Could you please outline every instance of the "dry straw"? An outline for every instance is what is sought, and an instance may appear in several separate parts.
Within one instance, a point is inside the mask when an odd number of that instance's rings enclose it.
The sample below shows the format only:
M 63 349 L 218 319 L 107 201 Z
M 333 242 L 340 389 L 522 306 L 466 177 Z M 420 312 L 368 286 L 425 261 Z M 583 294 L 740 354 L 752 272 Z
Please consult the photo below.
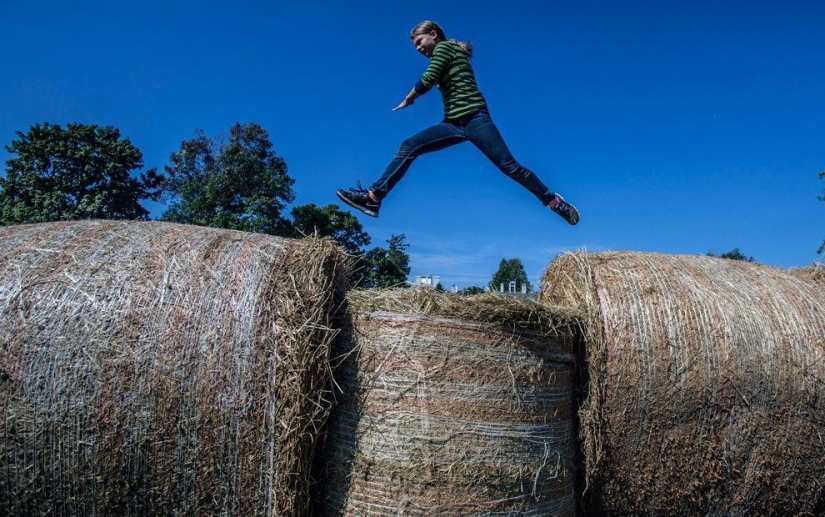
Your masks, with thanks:
M 673 256 L 638 253 L 608 253 L 592 255 L 577 253 L 561 256 L 545 273 L 540 302 L 567 305 L 577 310 L 583 323 L 590 391 L 579 412 L 586 464 L 585 508 L 590 514 L 633 515 L 822 515 L 825 480 L 825 309 L 825 290 L 812 279 L 761 265 L 701 256 Z
M 825 263 L 815 263 L 808 267 L 804 268 L 792 269 L 790 273 L 803 277 L 809 278 L 820 283 L 825 284 Z
M 0 513 L 7 515 L 306 515 L 309 501 L 308 472 L 317 435 L 329 411 L 328 373 L 329 345 L 335 333 L 331 317 L 347 276 L 347 260 L 329 241 L 310 238 L 296 241 L 232 231 L 159 223 L 84 221 L 0 228 Z
M 334 375 L 341 392 L 333 412 L 324 459 L 328 477 L 325 512 L 332 515 L 575 515 L 575 437 L 572 393 L 573 379 L 572 331 L 566 311 L 542 309 L 534 302 L 493 295 L 467 297 L 415 289 L 354 291 L 348 297 L 352 325 L 342 333 L 344 356 Z

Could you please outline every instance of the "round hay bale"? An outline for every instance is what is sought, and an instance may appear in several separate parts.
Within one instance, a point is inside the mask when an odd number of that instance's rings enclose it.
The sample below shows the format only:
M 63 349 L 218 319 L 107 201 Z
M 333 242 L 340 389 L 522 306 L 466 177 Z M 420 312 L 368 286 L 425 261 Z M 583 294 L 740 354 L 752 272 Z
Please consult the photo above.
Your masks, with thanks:
M 327 474 L 325 512 L 334 515 L 558 515 L 575 515 L 575 427 L 572 395 L 573 375 L 572 332 L 563 313 L 540 308 L 536 303 L 495 295 L 468 297 L 419 290 L 357 291 L 348 294 L 351 325 L 345 332 L 343 363 L 333 373 L 343 395 L 333 409 L 324 457 Z
M 345 286 L 347 259 L 331 242 L 311 238 L 295 241 L 263 235 L 165 223 L 88 221 L 0 227 L 0 515 L 303 515 L 309 510 L 309 469 L 320 427 L 329 411 L 329 344 L 333 336 L 332 313 Z
M 825 478 L 825 396 L 825 290 L 810 279 L 761 265 L 702 256 L 675 256 L 641 253 L 571 254 L 560 257 L 547 269 L 539 302 L 566 305 L 579 312 L 587 351 L 588 395 L 579 411 L 586 466 L 585 510 L 595 514 L 628 515 L 822 515 Z

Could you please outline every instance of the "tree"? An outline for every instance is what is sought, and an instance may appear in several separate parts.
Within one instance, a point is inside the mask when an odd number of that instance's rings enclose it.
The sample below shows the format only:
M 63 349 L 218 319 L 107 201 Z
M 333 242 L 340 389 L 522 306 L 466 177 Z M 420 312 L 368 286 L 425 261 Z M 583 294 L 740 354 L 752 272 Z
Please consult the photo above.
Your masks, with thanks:
M 291 212 L 292 218 L 292 237 L 298 237 L 311 234 L 317 231 L 318 235 L 322 237 L 331 237 L 350 254 L 363 254 L 363 247 L 370 244 L 371 238 L 364 230 L 359 220 L 350 213 L 342 211 L 335 205 L 331 204 L 324 207 L 319 207 L 311 203 L 293 208 Z
M 474 285 L 463 289 L 459 292 L 459 294 L 466 295 L 470 295 L 481 294 L 485 292 L 484 288 L 479 286 Z
M 361 285 L 368 288 L 400 286 L 404 284 L 411 270 L 409 263 L 411 259 L 404 249 L 410 247 L 405 241 L 405 234 L 393 235 L 388 239 L 389 249 L 375 247 L 364 255 L 362 272 L 363 278 Z
M 499 291 L 500 284 L 504 283 L 506 292 L 511 281 L 516 280 L 516 291 L 520 293 L 522 285 L 526 285 L 527 292 L 532 292 L 532 287 L 529 281 L 521 260 L 517 258 L 511 259 L 502 259 L 499 265 L 498 271 L 494 274 L 488 288 L 493 291 Z
M 207 138 L 202 130 L 197 130 L 193 139 L 181 141 L 180 150 L 170 156 L 170 164 L 164 167 L 167 177 L 164 186 L 164 194 L 171 203 L 162 218 L 168 221 L 286 236 L 291 232 L 289 223 L 281 214 L 287 204 L 294 200 L 293 186 L 294 180 L 288 175 L 285 161 L 274 152 L 267 132 L 255 122 L 246 125 L 236 124 L 230 128 L 228 142 Z
M 717 257 L 725 259 L 736 260 L 748 262 L 754 262 L 754 257 L 748 257 L 741 253 L 738 248 L 734 248 L 733 250 L 717 255 L 712 252 L 707 253 L 708 256 Z
M 7 161 L 6 179 L 0 178 L 0 224 L 4 225 L 78 219 L 148 219 L 149 212 L 138 203 L 143 199 L 158 200 L 161 178 L 153 167 L 135 178 L 131 172 L 143 168 L 143 154 L 126 138 L 121 140 L 119 130 L 111 126 L 102 127 L 77 123 L 68 124 L 65 129 L 57 124 L 44 123 L 32 125 L 27 133 L 17 132 L 18 139 L 5 146 L 6 151 L 18 156 Z
M 818 254 L 822 254 L 825 250 L 825 241 L 824 239 L 821 245 L 817 251 Z M 819 201 L 825 201 L 825 189 L 823 189 L 823 196 L 818 196 Z M 819 178 L 821 179 L 825 179 L 825 171 L 819 173 Z

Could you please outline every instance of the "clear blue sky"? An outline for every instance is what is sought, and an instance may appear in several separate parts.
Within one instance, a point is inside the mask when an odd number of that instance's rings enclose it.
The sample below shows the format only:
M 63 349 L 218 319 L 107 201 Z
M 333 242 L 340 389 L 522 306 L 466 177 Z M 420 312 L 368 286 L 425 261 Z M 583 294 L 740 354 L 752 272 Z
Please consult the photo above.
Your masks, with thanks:
M 811 265 L 825 234 L 825 203 L 817 200 L 825 185 L 816 175 L 825 168 L 825 3 L 818 1 L 498 1 L 452 2 L 339 1 L 76 1 L 0 0 L 0 143 L 6 145 L 35 122 L 116 125 L 144 154 L 145 166 L 162 168 L 171 153 L 199 127 L 212 136 L 225 134 L 234 122 L 262 124 L 296 181 L 297 203 L 336 204 L 335 189 L 376 180 L 404 138 L 441 119 L 441 99 L 436 89 L 402 112 L 391 112 L 424 71 L 428 61 L 414 51 L 407 33 L 421 19 L 438 20 L 449 36 L 474 42 L 476 75 L 496 122 L 516 157 L 581 210 L 581 224 L 572 228 L 495 169 L 470 143 L 421 157 L 383 205 L 380 220 L 358 215 L 378 246 L 393 234 L 407 234 L 413 275 L 440 275 L 445 286 L 486 285 L 502 258 L 521 258 L 534 284 L 555 255 L 566 250 L 624 250 L 687 254 L 721 253 L 736 248 L 760 262 L 783 267 Z M 156 218 L 164 208 L 147 203 Z M 10 155 L 0 150 L 3 171 Z

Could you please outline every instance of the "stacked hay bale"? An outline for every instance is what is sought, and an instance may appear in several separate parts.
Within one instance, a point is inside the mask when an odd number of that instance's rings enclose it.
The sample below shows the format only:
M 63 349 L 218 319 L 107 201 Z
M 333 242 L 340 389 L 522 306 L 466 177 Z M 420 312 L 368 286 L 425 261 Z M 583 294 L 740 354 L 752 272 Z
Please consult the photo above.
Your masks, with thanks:
M 565 312 L 543 309 L 533 302 L 492 295 L 468 297 L 417 290 L 355 291 L 348 296 L 352 325 L 342 334 L 347 338 L 343 362 L 334 375 L 342 394 L 333 411 L 324 459 L 327 472 L 326 513 L 337 515 L 536 515 L 575 515 L 575 430 L 572 394 L 573 380 L 572 332 Z
M 345 289 L 347 261 L 334 245 L 318 238 L 294 241 L 240 232 L 161 223 L 84 221 L 0 228 L 0 515 L 300 515 L 308 512 L 308 471 L 319 428 L 328 414 L 328 362 L 336 295 Z
M 591 512 L 621 515 L 797 515 L 824 512 L 825 463 L 825 290 L 812 279 L 756 264 L 699 256 L 673 256 L 638 253 L 565 254 L 548 267 L 543 283 L 540 302 L 569 304 L 583 316 L 589 376 L 588 397 L 579 411 L 586 463 L 585 508 Z

